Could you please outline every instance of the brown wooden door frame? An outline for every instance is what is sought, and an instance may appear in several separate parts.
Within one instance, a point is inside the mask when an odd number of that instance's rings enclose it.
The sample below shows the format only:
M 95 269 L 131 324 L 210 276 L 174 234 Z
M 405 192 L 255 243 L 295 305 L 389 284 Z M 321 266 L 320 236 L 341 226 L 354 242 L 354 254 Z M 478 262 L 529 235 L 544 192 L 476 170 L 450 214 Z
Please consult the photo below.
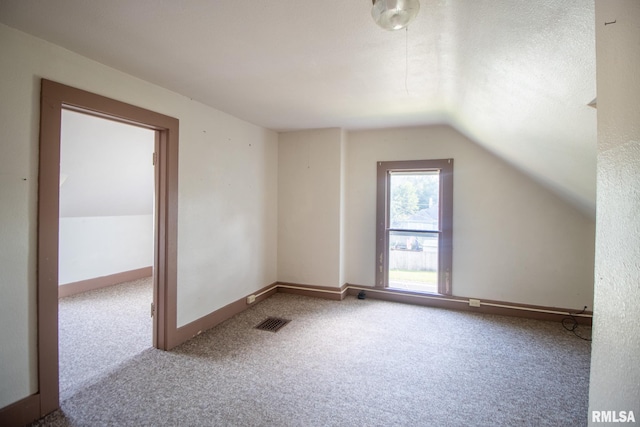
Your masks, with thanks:
M 154 277 L 154 302 L 155 308 L 153 340 L 154 347 L 165 350 L 172 347 L 176 335 L 177 253 L 178 161 L 178 144 L 179 122 L 174 118 L 118 101 L 51 81 L 42 78 L 41 87 L 40 146 L 39 161 L 38 202 L 37 309 L 38 318 L 37 325 L 38 390 L 40 415 L 43 416 L 59 408 L 58 310 L 58 258 L 60 147 L 61 113 L 63 108 L 82 112 L 105 118 L 151 129 L 156 131 L 156 175 Z

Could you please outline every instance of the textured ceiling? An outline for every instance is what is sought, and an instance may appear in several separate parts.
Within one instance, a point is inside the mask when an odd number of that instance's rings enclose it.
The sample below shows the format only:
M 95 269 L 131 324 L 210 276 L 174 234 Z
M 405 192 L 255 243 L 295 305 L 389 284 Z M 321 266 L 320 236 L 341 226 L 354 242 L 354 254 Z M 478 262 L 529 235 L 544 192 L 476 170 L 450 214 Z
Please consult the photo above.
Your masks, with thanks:
M 371 0 L 182 0 L 112 0 L 108 1 L 60 0 L 0 0 L 0 22 L 47 40 L 105 64 L 177 92 L 255 124 L 278 131 L 330 127 L 364 129 L 448 123 L 591 214 L 595 205 L 596 111 L 586 105 L 595 98 L 595 26 L 593 1 L 577 0 L 422 0 L 420 13 L 407 31 L 388 32 L 378 28 L 370 17 Z

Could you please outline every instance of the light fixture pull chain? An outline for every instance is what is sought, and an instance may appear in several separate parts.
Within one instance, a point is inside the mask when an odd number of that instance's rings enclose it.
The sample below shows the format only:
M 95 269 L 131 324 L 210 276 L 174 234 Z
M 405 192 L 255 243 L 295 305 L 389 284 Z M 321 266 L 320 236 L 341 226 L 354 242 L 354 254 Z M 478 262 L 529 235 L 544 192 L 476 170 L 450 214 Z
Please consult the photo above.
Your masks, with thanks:
M 408 27 L 409 26 L 405 27 L 405 89 L 408 97 L 409 96 L 410 96 L 408 89 Z

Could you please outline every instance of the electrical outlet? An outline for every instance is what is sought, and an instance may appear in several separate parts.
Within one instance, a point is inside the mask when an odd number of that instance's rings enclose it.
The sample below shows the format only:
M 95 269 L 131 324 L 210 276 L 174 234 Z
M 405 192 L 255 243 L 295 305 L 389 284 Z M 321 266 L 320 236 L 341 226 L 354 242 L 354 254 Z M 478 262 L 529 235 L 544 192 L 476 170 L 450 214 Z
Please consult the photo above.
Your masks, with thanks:
M 256 298 L 256 296 L 255 295 L 251 295 L 247 297 L 247 304 L 251 304 L 255 302 Z
M 478 299 L 469 299 L 469 306 L 474 307 L 480 307 L 481 305 L 481 301 Z

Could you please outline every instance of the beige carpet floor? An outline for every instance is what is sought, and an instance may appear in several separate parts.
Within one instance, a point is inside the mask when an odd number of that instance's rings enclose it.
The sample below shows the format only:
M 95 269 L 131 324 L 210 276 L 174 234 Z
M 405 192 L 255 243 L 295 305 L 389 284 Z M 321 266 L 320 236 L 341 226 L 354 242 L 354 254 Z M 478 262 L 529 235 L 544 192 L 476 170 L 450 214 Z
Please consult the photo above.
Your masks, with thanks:
M 587 414 L 590 343 L 577 338 L 558 323 L 452 311 L 351 297 L 339 302 L 279 293 L 169 352 L 146 348 L 67 388 L 61 409 L 33 425 L 40 426 L 581 426 L 587 424 Z M 253 327 L 269 316 L 286 318 L 292 321 L 276 333 L 257 330 Z M 121 339 L 122 334 L 101 336 L 102 343 Z M 92 356 L 75 354 L 83 359 Z
M 150 305 L 153 300 L 152 277 L 133 281 L 59 299 L 59 373 L 61 400 L 68 398 L 77 390 L 82 388 L 84 383 L 103 373 L 115 368 L 127 360 L 152 346 L 152 320 L 150 316 Z

